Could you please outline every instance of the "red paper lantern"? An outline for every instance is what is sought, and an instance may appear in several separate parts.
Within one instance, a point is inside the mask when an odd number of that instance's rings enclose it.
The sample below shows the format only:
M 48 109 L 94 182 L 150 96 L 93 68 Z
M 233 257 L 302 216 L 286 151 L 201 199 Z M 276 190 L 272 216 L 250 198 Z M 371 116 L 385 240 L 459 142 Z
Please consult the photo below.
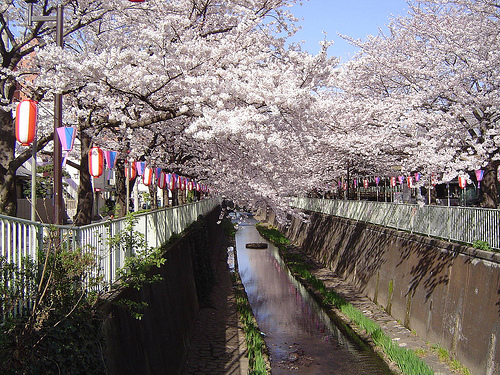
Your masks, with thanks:
M 158 179 L 158 187 L 162 189 L 164 189 L 166 186 L 166 178 L 167 174 L 165 172 L 161 171 L 159 176 Z
M 17 106 L 16 113 L 16 138 L 23 146 L 27 146 L 33 142 L 36 130 L 37 114 L 37 102 L 30 100 L 25 100 L 20 102 Z
M 172 191 L 176 189 L 177 187 L 177 175 L 175 174 L 169 174 L 168 173 L 167 178 L 168 189 Z
M 465 177 L 462 176 L 458 177 L 458 179 L 460 188 L 464 189 L 466 187 L 467 183 L 467 181 Z
M 181 176 L 179 176 L 178 186 L 181 191 L 184 191 L 186 188 L 186 178 Z
M 153 176 L 153 169 L 148 167 L 146 167 L 143 174 L 143 183 L 145 186 L 149 186 L 151 184 Z
M 366 189 L 370 186 L 369 185 L 368 179 L 364 179 L 363 184 L 365 189 Z
M 391 187 L 394 187 L 392 188 L 396 187 L 396 177 L 392 176 L 394 177 L 391 177 L 390 182 Z
M 408 188 L 411 188 L 409 189 L 413 188 L 413 178 L 412 176 L 408 176 L 407 179 L 407 184 Z
M 131 161 L 128 167 L 126 167 L 125 171 L 126 177 L 127 177 L 129 181 L 134 179 L 137 175 L 136 163 Z
M 104 168 L 104 152 L 98 147 L 93 147 L 89 150 L 88 157 L 89 173 L 94 177 L 98 177 L 102 175 Z
M 187 187 L 188 191 L 193 191 L 194 189 L 194 182 L 191 180 L 189 180 L 187 184 Z
M 437 184 L 437 178 L 436 174 L 432 174 L 431 177 L 431 184 L 434 186 L 438 185 Z

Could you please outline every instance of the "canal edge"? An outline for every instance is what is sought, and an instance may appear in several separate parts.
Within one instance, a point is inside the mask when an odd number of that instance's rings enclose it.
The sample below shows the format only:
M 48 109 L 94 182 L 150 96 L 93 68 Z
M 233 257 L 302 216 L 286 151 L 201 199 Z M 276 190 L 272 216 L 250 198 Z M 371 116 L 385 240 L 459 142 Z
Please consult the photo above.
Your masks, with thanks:
M 252 309 L 251 308 L 246 291 L 239 274 L 237 252 L 235 239 L 234 236 L 230 239 L 230 245 L 233 249 L 233 256 L 234 262 L 233 269 L 230 269 L 234 295 L 236 305 L 237 305 L 236 296 L 237 293 L 241 293 L 242 297 L 244 297 L 250 310 L 253 323 L 258 329 L 262 336 L 262 332 L 259 327 L 256 320 Z M 238 310 L 238 339 L 240 343 L 240 364 L 241 374 L 244 375 L 248 374 L 250 370 L 249 356 L 249 352 L 246 340 L 246 334 L 244 325 L 241 318 L 240 312 Z M 269 349 L 264 339 L 263 342 L 264 347 L 262 353 L 266 367 L 266 374 L 271 374 L 272 372 L 271 363 L 269 355 Z
M 391 360 L 388 356 L 373 340 L 367 333 L 355 324 L 344 314 L 337 308 L 333 306 L 325 304 L 323 301 L 323 297 L 319 291 L 318 291 L 309 283 L 298 274 L 293 272 L 289 269 L 288 269 L 291 274 L 308 292 L 327 314 L 331 318 L 338 321 L 344 325 L 343 330 L 347 331 L 350 330 L 356 335 L 355 339 L 359 340 L 371 348 L 381 359 L 388 367 L 391 372 L 395 375 L 403 375 L 403 372 L 399 368 L 395 362 Z M 350 333 L 346 332 L 344 333 L 348 334 Z

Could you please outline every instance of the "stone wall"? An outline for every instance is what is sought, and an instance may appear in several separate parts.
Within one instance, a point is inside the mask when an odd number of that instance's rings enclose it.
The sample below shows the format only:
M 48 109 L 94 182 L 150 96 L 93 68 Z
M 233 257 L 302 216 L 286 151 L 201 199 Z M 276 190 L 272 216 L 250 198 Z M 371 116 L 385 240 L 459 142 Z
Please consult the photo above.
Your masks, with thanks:
M 109 373 L 113 375 L 132 374 L 150 375 L 165 374 L 180 374 L 185 360 L 192 330 L 199 310 L 199 301 L 195 271 L 196 265 L 194 261 L 205 249 L 200 249 L 200 241 L 208 245 L 209 252 L 222 245 L 223 235 L 221 226 L 216 224 L 220 209 L 216 209 L 203 219 L 207 231 L 200 235 L 199 231 L 191 229 L 170 247 L 164 255 L 166 261 L 159 271 L 163 279 L 160 283 L 146 285 L 139 291 L 132 289 L 126 289 L 114 294 L 103 309 L 106 316 L 104 326 L 107 349 L 107 361 Z M 138 302 L 146 302 L 148 305 L 141 320 L 134 319 L 127 309 L 118 306 L 115 302 L 123 298 Z
M 487 375 L 500 374 L 500 254 L 480 251 L 469 247 L 337 217 L 311 212 L 310 222 L 306 223 L 294 218 L 290 226 L 280 228 L 289 238 L 362 291 L 420 337 L 429 342 L 439 344 L 453 354 L 476 375 Z M 275 221 L 271 212 L 268 222 Z

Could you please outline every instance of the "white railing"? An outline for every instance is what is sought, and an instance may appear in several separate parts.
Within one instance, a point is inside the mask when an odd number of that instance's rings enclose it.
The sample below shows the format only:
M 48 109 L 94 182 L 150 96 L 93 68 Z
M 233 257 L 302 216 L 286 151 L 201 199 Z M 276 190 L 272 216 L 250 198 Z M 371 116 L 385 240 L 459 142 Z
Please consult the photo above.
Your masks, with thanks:
M 80 248 L 94 254 L 96 263 L 92 276 L 100 276 L 105 281 L 104 285 L 108 286 L 117 280 L 116 271 L 123 266 L 126 257 L 132 255 L 133 250 L 120 246 L 109 247 L 109 240 L 118 233 L 125 230 L 127 224 L 125 218 L 109 220 L 81 227 L 49 225 L 11 217 L 0 215 L 0 264 L 14 264 L 20 269 L 23 265 L 23 259 L 28 258 L 36 262 L 38 252 L 47 248 L 52 243 L 56 243 L 60 246 L 69 249 L 76 249 Z M 171 207 L 144 213 L 136 214 L 132 231 L 144 234 L 148 247 L 157 247 L 168 241 L 172 234 L 179 234 L 197 219 L 199 215 L 207 214 L 215 208 L 220 202 L 215 199 L 207 199 L 177 207 Z M 31 301 L 20 301 L 16 313 L 22 313 Z M 2 280 L 3 275 L 0 271 L 0 285 L 9 286 L 9 280 Z M 0 325 L 4 314 L 1 298 L 0 301 Z
M 471 244 L 478 240 L 485 241 L 495 250 L 500 250 L 500 210 L 465 207 L 454 207 L 430 205 L 419 206 L 419 205 L 363 201 L 299 198 L 293 198 L 291 205 L 300 209 L 319 212 L 327 214 L 384 226 L 448 240 Z
M 144 235 L 148 247 L 157 247 L 163 244 L 174 234 L 180 233 L 192 223 L 197 220 L 198 216 L 210 212 L 220 203 L 215 199 L 207 199 L 198 202 L 171 208 L 167 208 L 145 213 L 134 215 L 136 221 L 132 230 Z M 125 258 L 131 255 L 130 250 L 122 246 L 110 250 L 109 239 L 126 228 L 126 219 L 120 218 L 77 228 L 78 246 L 82 248 L 87 248 L 95 252 L 98 265 L 97 271 L 104 278 L 105 283 L 112 284 L 116 279 L 116 270 L 123 267 Z

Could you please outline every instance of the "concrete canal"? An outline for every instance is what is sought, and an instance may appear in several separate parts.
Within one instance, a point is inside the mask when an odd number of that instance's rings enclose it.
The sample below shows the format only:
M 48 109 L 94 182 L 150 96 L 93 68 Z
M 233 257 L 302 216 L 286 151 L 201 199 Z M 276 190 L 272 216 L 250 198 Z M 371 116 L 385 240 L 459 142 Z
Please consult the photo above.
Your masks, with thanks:
M 239 272 L 259 327 L 264 334 L 266 343 L 269 348 L 273 375 L 288 374 L 341 374 L 345 375 L 364 374 L 382 375 L 391 374 L 388 368 L 372 350 L 357 339 L 344 334 L 332 321 L 307 292 L 288 272 L 275 246 L 270 243 L 267 249 L 246 249 L 246 243 L 267 242 L 259 234 L 254 225 L 255 221 L 247 219 L 247 223 L 240 223 L 236 236 L 236 246 Z

